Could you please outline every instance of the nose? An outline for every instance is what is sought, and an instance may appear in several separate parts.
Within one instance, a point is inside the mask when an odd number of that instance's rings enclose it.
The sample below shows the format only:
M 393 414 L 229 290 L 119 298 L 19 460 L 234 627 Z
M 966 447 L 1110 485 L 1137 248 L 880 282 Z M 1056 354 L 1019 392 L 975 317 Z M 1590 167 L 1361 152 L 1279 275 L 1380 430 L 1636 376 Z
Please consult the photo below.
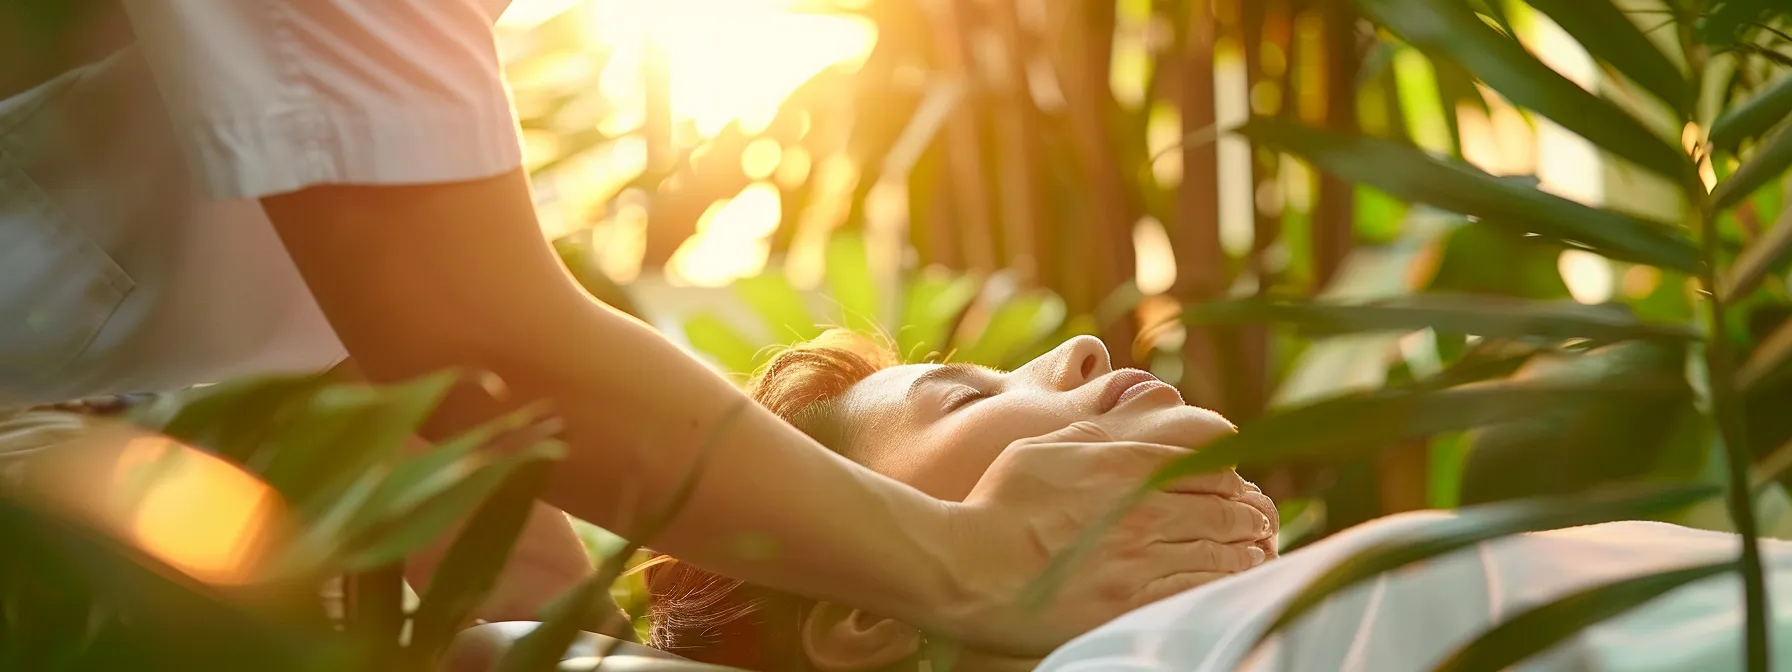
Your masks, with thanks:
M 1110 353 L 1099 338 L 1085 335 L 1074 337 L 1059 346 L 1061 352 L 1060 369 L 1057 375 L 1061 389 L 1073 389 L 1112 371 Z

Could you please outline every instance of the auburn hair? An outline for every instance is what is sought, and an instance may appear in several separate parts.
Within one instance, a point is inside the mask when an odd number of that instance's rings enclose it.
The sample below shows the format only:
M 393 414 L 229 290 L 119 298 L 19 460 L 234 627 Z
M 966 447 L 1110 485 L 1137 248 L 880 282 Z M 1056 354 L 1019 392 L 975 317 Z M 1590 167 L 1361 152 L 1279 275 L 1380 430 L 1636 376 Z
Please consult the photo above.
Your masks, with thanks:
M 800 620 L 813 601 L 715 574 L 661 555 L 653 559 L 644 576 L 649 595 L 649 643 L 656 648 L 706 663 L 763 671 L 810 670 L 800 639 Z M 883 343 L 850 331 L 836 329 L 778 352 L 747 384 L 751 399 L 833 450 L 839 451 L 852 440 L 850 423 L 844 422 L 837 401 L 849 388 L 878 371 L 899 363 L 892 349 Z

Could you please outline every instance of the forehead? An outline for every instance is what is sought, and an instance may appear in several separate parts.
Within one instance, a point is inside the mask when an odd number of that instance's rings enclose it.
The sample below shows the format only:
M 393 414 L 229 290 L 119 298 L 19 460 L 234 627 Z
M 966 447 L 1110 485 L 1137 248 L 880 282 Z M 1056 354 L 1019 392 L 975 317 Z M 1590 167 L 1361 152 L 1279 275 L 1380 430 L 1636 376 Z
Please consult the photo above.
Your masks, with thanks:
M 872 416 L 880 418 L 889 417 L 907 407 L 906 394 L 913 383 L 921 376 L 932 370 L 944 368 L 937 364 L 912 364 L 886 368 L 878 371 L 851 387 L 841 399 L 844 410 L 856 417 Z

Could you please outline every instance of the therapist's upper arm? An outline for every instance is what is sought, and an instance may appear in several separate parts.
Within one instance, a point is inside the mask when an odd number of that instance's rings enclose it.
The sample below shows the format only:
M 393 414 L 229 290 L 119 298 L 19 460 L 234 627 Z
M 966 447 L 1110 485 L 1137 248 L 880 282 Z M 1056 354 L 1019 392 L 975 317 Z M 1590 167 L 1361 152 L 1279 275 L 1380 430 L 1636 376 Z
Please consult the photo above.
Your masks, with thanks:
M 507 172 L 522 163 L 516 127 L 500 70 L 491 24 L 508 0 L 123 0 L 140 45 L 150 63 L 186 157 L 207 194 L 216 199 L 255 198 L 326 184 L 390 185 L 439 183 L 482 178 Z

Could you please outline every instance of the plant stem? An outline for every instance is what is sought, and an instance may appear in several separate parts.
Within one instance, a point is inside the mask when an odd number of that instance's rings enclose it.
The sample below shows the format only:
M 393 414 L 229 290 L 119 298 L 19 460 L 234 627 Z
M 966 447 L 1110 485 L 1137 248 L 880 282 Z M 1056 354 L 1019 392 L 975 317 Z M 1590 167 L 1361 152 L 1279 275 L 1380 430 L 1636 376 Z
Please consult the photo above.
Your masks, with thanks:
M 1758 536 L 1749 471 L 1751 462 L 1735 379 L 1735 364 L 1727 329 L 1727 297 L 1720 295 L 1717 281 L 1720 256 L 1717 216 L 1704 185 L 1695 176 L 1686 187 L 1688 223 L 1696 225 L 1700 234 L 1702 265 L 1700 280 L 1710 304 L 1706 362 L 1712 410 L 1726 452 L 1729 514 L 1743 541 L 1739 564 L 1745 591 L 1745 649 L 1749 672 L 1768 672 L 1770 657 L 1767 623 L 1767 596 L 1760 558 Z M 1687 24 L 1683 22 L 1681 33 L 1693 91 L 1700 91 L 1705 63 L 1703 47 L 1692 38 Z
M 1701 221 L 1704 253 L 1706 261 L 1701 280 L 1710 301 L 1710 339 L 1707 343 L 1706 356 L 1713 412 L 1726 452 L 1729 512 L 1738 532 L 1743 538 L 1740 565 L 1745 590 L 1747 659 L 1750 672 L 1766 672 L 1769 668 L 1769 645 L 1767 629 L 1767 596 L 1759 551 L 1758 532 L 1749 473 L 1750 457 L 1746 442 L 1746 428 L 1740 417 L 1734 379 L 1734 361 L 1726 333 L 1724 299 L 1715 292 L 1716 216 L 1707 207 L 1708 199 L 1701 194 L 1696 212 Z

